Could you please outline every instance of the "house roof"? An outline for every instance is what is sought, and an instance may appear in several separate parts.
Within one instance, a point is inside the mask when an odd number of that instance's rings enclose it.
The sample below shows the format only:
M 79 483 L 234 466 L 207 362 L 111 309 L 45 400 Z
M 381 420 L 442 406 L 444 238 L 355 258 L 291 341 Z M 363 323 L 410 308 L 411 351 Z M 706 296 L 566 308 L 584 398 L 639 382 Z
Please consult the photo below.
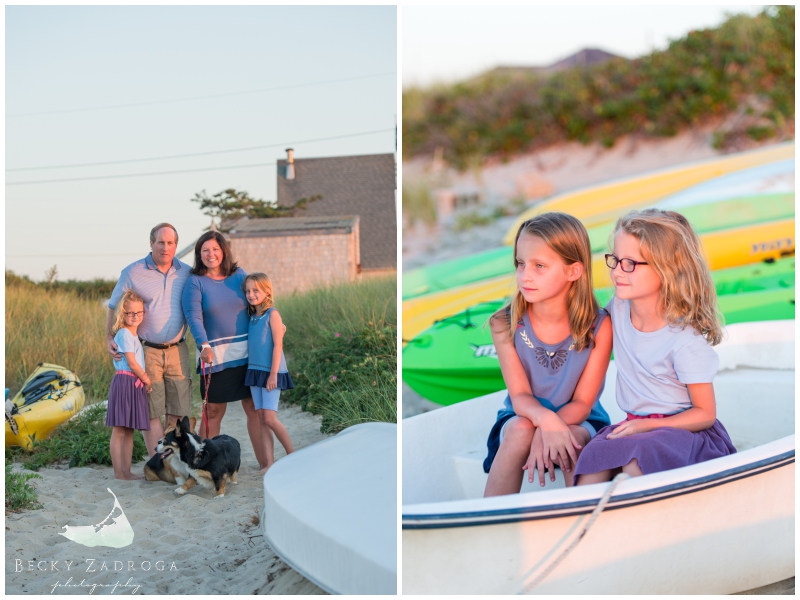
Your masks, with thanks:
M 345 216 L 329 217 L 324 216 L 320 217 L 306 217 L 241 219 L 229 233 L 230 238 L 253 237 L 265 237 L 295 235 L 330 234 L 335 233 L 350 233 L 355 227 L 359 220 L 359 216 Z
M 278 160 L 277 197 L 278 204 L 285 206 L 293 204 L 302 198 L 320 194 L 323 199 L 308 204 L 306 209 L 300 213 L 306 217 L 352 215 L 359 215 L 361 265 L 363 269 L 397 268 L 396 185 L 394 154 L 376 154 L 368 155 L 316 158 L 294 158 L 295 177 L 292 181 L 285 178 L 287 160 Z

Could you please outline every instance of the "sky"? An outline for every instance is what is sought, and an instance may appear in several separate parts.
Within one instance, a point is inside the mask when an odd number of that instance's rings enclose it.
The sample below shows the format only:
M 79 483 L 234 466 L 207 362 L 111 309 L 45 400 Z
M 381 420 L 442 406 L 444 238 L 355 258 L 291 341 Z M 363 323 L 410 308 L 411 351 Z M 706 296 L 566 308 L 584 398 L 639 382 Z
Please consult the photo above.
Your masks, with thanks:
M 395 6 L 71 6 L 6 6 L 5 11 L 6 170 L 5 183 L 6 268 L 40 281 L 54 264 L 60 280 L 116 279 L 123 267 L 149 253 L 149 231 L 157 222 L 171 222 L 180 233 L 179 249 L 191 244 L 211 222 L 190 199 L 203 190 L 210 195 L 228 188 L 248 191 L 253 198 L 276 199 L 276 160 L 286 156 L 285 149 L 293 146 L 296 158 L 385 153 L 394 153 L 397 112 L 397 45 Z M 218 152 L 269 145 L 273 147 L 222 153 Z M 191 157 L 141 160 L 205 153 Z
M 691 30 L 718 26 L 726 19 L 726 13 L 757 14 L 764 7 L 751 5 L 596 6 L 404 6 L 402 12 L 402 87 L 454 81 L 470 77 L 497 66 L 547 66 L 584 48 L 598 48 L 630 59 L 667 48 L 670 39 L 682 38 Z

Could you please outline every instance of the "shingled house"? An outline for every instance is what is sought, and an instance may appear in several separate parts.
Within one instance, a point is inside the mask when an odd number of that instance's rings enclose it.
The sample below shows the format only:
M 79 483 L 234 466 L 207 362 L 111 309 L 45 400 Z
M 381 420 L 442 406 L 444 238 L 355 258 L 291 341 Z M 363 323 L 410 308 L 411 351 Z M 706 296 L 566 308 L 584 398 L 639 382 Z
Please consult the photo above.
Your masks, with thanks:
M 354 215 L 359 217 L 360 272 L 362 276 L 396 273 L 397 265 L 396 188 L 395 159 L 393 154 L 384 154 L 294 159 L 292 149 L 287 149 L 288 159 L 278 160 L 277 203 L 288 207 L 302 198 L 321 194 L 322 200 L 309 203 L 302 213 L 303 217 L 339 217 L 343 215 Z
M 341 216 L 337 217 L 312 217 L 241 219 L 227 235 L 231 245 L 231 250 L 239 265 L 247 272 L 266 272 L 270 278 L 277 295 L 295 292 L 304 292 L 318 287 L 344 282 L 352 282 L 359 277 L 359 216 Z

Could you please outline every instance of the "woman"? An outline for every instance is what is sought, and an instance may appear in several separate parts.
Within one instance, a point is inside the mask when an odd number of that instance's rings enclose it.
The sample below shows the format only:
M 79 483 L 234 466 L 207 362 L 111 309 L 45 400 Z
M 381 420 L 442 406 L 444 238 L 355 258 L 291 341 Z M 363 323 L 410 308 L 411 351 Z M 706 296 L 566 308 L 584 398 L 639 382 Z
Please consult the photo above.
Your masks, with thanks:
M 182 301 L 184 315 L 197 344 L 198 354 L 197 372 L 200 373 L 200 361 L 206 363 L 206 373 L 212 373 L 208 388 L 207 429 L 204 414 L 199 430 L 200 438 L 212 438 L 219 435 L 221 423 L 228 402 L 241 401 L 247 418 L 248 433 L 261 469 L 267 467 L 267 456 L 274 452 L 274 441 L 271 435 L 262 437 L 258 418 L 249 387 L 245 385 L 248 357 L 248 330 L 249 318 L 243 284 L 246 274 L 233 260 L 228 243 L 219 232 L 210 231 L 200 237 L 195 246 L 194 266 L 183 292 Z M 201 395 L 206 398 L 206 382 L 201 376 Z

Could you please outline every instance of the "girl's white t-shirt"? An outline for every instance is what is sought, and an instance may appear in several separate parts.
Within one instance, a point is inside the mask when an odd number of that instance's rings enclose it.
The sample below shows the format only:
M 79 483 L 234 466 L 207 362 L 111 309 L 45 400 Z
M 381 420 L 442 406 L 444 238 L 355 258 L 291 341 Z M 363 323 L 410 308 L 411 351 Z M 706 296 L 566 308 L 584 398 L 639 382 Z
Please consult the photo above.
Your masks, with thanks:
M 713 348 L 691 327 L 681 328 L 669 325 L 657 331 L 651 332 L 639 332 L 630 321 L 630 301 L 617 299 L 614 295 L 606 307 L 612 319 L 614 359 L 617 367 L 616 400 L 621 409 L 628 413 L 639 415 L 661 414 L 672 415 L 692 407 L 687 384 L 712 382 L 718 369 L 719 357 Z
M 143 369 L 145 368 L 144 353 L 142 345 L 139 339 L 132 334 L 129 330 L 123 327 L 116 332 L 114 340 L 117 345 L 117 349 L 120 354 L 127 352 L 133 352 L 138 365 Z M 123 355 L 120 361 L 114 360 L 114 366 L 117 371 L 130 371 L 130 367 L 124 355 Z

